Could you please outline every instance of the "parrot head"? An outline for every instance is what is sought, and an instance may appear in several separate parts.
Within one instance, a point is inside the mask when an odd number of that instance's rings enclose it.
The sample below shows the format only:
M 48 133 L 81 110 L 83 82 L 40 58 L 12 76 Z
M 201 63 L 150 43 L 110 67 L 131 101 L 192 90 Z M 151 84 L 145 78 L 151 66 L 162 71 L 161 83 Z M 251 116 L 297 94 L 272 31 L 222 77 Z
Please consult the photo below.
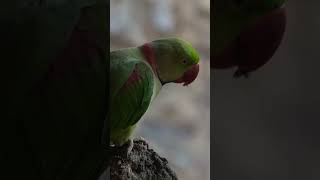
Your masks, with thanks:
M 193 82 L 196 78 L 199 72 L 199 56 L 196 50 L 187 42 L 181 39 L 177 38 L 167 38 L 153 41 L 145 44 L 141 47 L 143 53 L 156 74 L 160 80 L 162 84 L 164 84 L 172 82 L 177 83 L 181 83 L 185 86 Z
M 214 5 L 213 32 L 213 60 L 211 63 L 211 67 L 215 69 L 222 69 L 234 67 L 238 68 L 234 75 L 236 77 L 247 75 L 247 73 L 254 71 L 265 64 L 269 60 L 270 60 L 280 44 L 285 31 L 286 19 L 285 9 L 283 6 L 286 0 L 217 0 Z

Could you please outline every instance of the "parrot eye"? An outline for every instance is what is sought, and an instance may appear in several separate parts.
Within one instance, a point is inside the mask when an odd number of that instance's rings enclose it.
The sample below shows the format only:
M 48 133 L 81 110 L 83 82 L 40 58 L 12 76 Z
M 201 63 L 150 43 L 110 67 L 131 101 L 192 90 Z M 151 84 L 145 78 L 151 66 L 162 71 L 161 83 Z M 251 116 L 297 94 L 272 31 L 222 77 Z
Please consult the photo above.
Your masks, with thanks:
M 183 60 L 183 64 L 186 64 L 188 62 L 185 60 Z

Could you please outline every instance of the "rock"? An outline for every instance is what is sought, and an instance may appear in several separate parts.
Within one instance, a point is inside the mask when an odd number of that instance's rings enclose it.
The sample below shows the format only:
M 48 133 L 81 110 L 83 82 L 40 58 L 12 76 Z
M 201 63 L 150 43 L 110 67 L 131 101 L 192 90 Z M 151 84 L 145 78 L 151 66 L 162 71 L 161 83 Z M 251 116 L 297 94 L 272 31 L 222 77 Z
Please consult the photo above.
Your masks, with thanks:
M 178 179 L 175 172 L 170 168 L 167 159 L 158 155 L 154 150 L 149 148 L 147 141 L 141 138 L 133 140 L 134 144 L 133 148 L 131 152 L 127 158 L 126 154 L 122 151 L 116 150 L 114 151 L 109 164 L 110 170 L 110 176 L 112 180 L 149 180 L 153 179 L 158 180 L 176 180 Z

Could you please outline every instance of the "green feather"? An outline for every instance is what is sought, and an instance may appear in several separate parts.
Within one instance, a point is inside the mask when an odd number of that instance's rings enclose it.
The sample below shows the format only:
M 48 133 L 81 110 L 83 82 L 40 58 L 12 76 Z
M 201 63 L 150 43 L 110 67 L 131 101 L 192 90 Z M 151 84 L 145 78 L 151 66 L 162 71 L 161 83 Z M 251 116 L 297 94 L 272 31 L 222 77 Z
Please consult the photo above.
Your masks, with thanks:
M 110 65 L 110 105 L 109 117 L 111 135 L 110 138 L 111 142 L 116 145 L 121 145 L 129 139 L 138 122 L 147 110 L 153 100 L 159 92 L 163 84 L 171 82 L 181 78 L 191 67 L 199 67 L 195 66 L 199 61 L 199 56 L 195 49 L 187 42 L 178 38 L 166 38 L 164 39 L 159 39 L 138 47 L 123 49 L 111 52 L 110 59 L 111 60 Z M 152 68 L 150 64 L 149 64 L 152 60 L 156 67 Z M 135 82 L 132 81 L 132 77 L 135 77 Z
M 111 52 L 111 78 L 110 114 L 109 116 L 111 132 L 111 140 L 113 143 L 120 144 L 124 143 L 130 136 L 135 124 L 140 120 L 141 116 L 145 113 L 149 106 L 153 96 L 153 90 L 155 86 L 155 75 L 152 70 L 150 66 L 144 60 L 144 58 L 137 48 L 131 48 L 118 51 Z M 124 87 L 124 85 L 127 80 L 132 73 L 134 69 L 140 76 L 140 80 L 134 83 L 127 87 Z

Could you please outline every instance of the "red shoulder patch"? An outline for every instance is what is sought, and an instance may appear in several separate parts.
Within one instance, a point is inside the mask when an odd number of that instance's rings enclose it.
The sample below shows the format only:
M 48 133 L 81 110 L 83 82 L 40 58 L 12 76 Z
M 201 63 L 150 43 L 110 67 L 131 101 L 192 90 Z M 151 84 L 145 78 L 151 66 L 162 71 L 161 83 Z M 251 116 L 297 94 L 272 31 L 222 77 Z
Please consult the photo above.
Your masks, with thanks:
M 142 77 L 137 70 L 136 66 L 135 68 L 131 74 L 128 79 L 125 83 L 122 88 L 128 89 L 126 88 L 128 88 L 139 81 L 140 79 L 141 81 Z

